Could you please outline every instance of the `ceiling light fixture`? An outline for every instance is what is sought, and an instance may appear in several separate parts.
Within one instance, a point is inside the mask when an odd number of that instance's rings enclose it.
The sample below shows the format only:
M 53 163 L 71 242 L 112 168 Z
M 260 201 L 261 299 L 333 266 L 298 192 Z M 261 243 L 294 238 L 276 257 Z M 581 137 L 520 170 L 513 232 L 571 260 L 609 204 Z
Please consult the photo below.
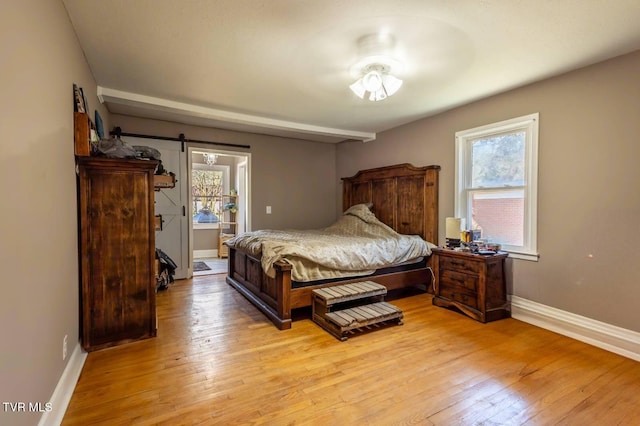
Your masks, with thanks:
M 401 86 L 403 81 L 394 76 L 387 71 L 384 65 L 380 64 L 370 64 L 363 70 L 364 75 L 348 87 L 359 97 L 363 100 L 367 92 L 369 93 L 368 98 L 371 101 L 381 101 L 396 93 Z
M 379 101 L 383 100 L 397 92 L 404 82 L 392 74 L 392 72 L 398 72 L 402 68 L 400 63 L 391 57 L 390 54 L 395 43 L 395 39 L 390 34 L 379 35 L 378 33 L 361 37 L 358 41 L 359 52 L 362 57 L 351 69 L 351 73 L 360 77 L 348 87 L 359 97 L 363 99 L 367 96 L 370 101 Z

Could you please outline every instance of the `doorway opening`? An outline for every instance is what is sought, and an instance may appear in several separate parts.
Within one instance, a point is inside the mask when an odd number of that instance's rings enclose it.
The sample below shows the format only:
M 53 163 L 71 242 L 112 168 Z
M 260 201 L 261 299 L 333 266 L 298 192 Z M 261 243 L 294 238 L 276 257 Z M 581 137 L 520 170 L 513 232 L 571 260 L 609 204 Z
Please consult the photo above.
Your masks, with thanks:
M 225 241 L 249 230 L 249 176 L 250 154 L 216 150 L 199 146 L 188 148 L 189 172 L 189 198 L 187 213 L 189 219 L 191 264 L 194 276 L 227 273 L 228 269 L 228 248 L 224 245 Z

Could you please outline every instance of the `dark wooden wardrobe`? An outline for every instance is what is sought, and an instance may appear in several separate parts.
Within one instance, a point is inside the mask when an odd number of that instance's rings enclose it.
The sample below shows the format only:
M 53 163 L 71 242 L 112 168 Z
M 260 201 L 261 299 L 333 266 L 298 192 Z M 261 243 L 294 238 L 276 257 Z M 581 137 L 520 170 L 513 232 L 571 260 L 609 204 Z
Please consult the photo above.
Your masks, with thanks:
M 78 170 L 79 243 L 81 290 L 81 328 L 82 344 L 87 352 L 155 336 L 157 327 L 155 290 L 154 171 L 157 161 L 115 159 L 96 157 L 76 157 Z

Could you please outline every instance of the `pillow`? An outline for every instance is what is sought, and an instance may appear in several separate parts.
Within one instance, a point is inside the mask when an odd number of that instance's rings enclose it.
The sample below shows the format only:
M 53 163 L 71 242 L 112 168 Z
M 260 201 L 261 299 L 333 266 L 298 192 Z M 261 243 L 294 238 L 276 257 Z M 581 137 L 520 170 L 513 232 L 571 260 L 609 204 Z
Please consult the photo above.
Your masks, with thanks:
M 350 212 L 357 211 L 365 209 L 370 211 L 373 212 L 373 203 L 359 203 L 361 204 L 356 204 L 350 207 L 346 210 L 343 213 L 343 215 L 349 214 Z

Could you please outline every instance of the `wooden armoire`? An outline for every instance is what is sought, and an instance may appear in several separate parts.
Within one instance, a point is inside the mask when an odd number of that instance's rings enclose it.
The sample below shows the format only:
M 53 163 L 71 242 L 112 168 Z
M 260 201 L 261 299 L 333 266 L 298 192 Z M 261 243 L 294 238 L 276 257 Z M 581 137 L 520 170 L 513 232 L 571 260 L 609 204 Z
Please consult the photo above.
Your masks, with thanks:
M 77 157 L 79 225 L 80 239 L 79 243 L 81 291 L 81 328 L 82 344 L 87 352 L 155 336 L 157 328 L 156 316 L 154 200 L 154 171 L 157 165 L 155 161 L 104 158 L 98 157 Z

